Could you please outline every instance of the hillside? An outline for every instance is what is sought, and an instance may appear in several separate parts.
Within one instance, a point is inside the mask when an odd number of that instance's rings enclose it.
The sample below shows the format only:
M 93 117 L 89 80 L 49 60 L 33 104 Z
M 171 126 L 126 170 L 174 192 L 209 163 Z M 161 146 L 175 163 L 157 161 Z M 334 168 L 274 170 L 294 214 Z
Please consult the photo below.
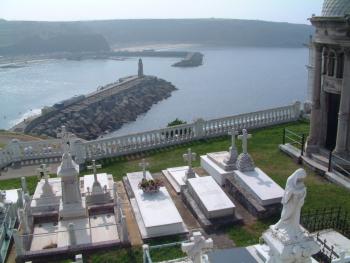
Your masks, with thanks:
M 209 45 L 255 46 L 270 47 L 301 47 L 303 43 L 307 42 L 309 36 L 314 31 L 310 25 L 270 22 L 251 20 L 217 19 L 138 19 L 136 20 L 116 20 L 94 21 L 62 22 L 42 22 L 20 21 L 12 21 L 0 20 L 0 47 L 18 47 L 29 39 L 41 39 L 45 41 L 63 36 L 100 35 L 104 37 L 110 46 L 121 46 L 126 44 L 153 43 L 193 43 Z

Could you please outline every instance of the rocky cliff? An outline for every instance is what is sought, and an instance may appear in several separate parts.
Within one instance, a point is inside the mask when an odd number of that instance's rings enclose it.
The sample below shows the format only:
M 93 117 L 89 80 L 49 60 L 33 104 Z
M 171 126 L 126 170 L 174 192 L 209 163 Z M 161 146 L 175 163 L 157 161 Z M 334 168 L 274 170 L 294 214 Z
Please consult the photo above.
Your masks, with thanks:
M 172 91 L 177 90 L 171 83 L 159 78 L 149 76 L 145 76 L 141 78 L 133 77 L 115 85 L 108 85 L 108 88 L 102 89 L 97 92 L 87 95 L 84 99 L 77 102 L 62 109 L 57 109 L 41 116 L 33 121 L 26 128 L 24 132 L 37 135 L 46 135 L 55 137 L 58 129 L 64 124 L 69 131 L 81 138 L 89 140 L 94 139 L 103 134 L 120 128 L 124 124 L 136 120 L 137 116 L 148 111 L 152 105 L 170 96 Z

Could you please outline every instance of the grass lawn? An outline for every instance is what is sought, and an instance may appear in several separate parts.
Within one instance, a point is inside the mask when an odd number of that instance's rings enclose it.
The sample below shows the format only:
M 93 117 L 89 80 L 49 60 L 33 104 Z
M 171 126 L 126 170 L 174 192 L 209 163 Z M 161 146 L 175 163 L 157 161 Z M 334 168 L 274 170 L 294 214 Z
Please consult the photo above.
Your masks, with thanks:
M 251 154 L 257 166 L 259 167 L 274 179 L 278 184 L 284 188 L 286 180 L 294 171 L 300 167 L 278 149 L 278 145 L 282 142 L 282 131 L 283 127 L 287 127 L 291 130 L 298 133 L 308 133 L 309 125 L 307 122 L 299 122 L 253 131 L 253 136 L 248 143 L 248 150 Z M 167 148 L 146 153 L 143 156 L 123 157 L 108 159 L 101 161 L 103 168 L 99 171 L 113 174 L 115 180 L 120 180 L 128 172 L 140 170 L 138 164 L 141 158 L 145 158 L 150 164 L 149 170 L 152 172 L 158 172 L 165 168 L 185 165 L 182 158 L 182 154 L 184 154 L 189 146 L 199 156 L 208 152 L 220 151 L 228 149 L 230 142 L 228 136 L 214 139 L 195 142 L 185 145 Z M 306 184 L 308 191 L 304 209 L 317 208 L 332 207 L 341 205 L 344 209 L 350 212 L 350 203 L 349 192 L 342 188 L 328 182 L 318 175 L 307 169 L 308 175 L 306 180 Z M 227 232 L 237 246 L 244 246 L 257 243 L 261 234 L 270 225 L 276 222 L 277 218 L 271 218 L 270 220 L 258 221 L 249 225 L 228 227 Z M 140 248 L 132 248 L 130 249 L 123 249 L 106 251 L 87 256 L 88 262 L 142 262 L 142 253 Z M 152 258 L 156 261 L 183 256 L 178 247 L 151 251 Z M 0 189 L 8 189 L 20 186 L 20 179 L 14 179 L 14 180 L 0 181 Z M 33 192 L 37 178 L 28 178 L 28 188 Z M 199 157 L 194 165 L 199 167 Z M 237 141 L 237 148 L 241 151 L 241 147 Z M 82 174 L 90 172 L 83 171 Z

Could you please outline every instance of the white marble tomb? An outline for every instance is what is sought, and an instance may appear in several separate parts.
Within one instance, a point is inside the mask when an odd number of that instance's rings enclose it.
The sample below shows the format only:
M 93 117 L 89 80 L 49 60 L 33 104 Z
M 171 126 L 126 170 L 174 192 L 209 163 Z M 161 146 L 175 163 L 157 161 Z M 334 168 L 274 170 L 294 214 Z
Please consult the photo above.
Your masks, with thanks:
M 284 194 L 284 190 L 259 168 L 255 167 L 253 171 L 244 172 L 237 170 L 234 171 L 234 178 L 240 185 L 242 187 L 256 198 L 260 205 L 265 206 L 280 203 Z
M 233 172 L 233 170 L 229 171 L 225 170 L 225 165 L 224 160 L 229 157 L 229 152 L 227 151 L 223 151 L 221 152 L 217 152 L 209 153 L 200 157 L 200 163 L 202 168 L 207 171 L 210 176 L 212 176 L 219 185 L 222 186 L 224 185 L 226 176 L 232 176 Z
M 138 225 L 141 235 L 143 239 L 155 237 L 179 234 L 188 232 L 187 228 L 184 223 L 183 220 L 165 187 L 161 187 L 158 193 L 144 193 L 143 190 L 138 188 L 139 183 L 143 177 L 143 171 L 138 172 L 127 173 L 127 178 L 134 196 L 130 200 Z M 146 178 L 151 179 L 152 177 L 150 173 L 146 170 Z
M 234 217 L 235 210 L 235 206 L 225 193 L 211 176 L 201 177 L 188 179 L 188 186 L 189 192 L 204 213 L 208 219 L 223 217 L 232 215 Z
M 174 189 L 178 194 L 181 192 L 181 188 L 185 186 L 186 184 L 186 171 L 188 170 L 189 166 L 180 166 L 182 167 L 177 167 L 169 168 L 165 170 L 162 171 L 163 174 L 167 179 Z M 195 176 L 195 177 L 199 177 L 196 173 Z

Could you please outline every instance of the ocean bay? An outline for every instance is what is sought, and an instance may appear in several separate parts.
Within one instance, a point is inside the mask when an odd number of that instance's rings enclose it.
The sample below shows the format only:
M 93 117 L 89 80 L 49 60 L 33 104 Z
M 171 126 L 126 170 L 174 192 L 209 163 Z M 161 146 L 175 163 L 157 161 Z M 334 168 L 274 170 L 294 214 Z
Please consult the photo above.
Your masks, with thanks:
M 121 134 L 160 128 L 176 118 L 191 121 L 197 118 L 214 118 L 289 104 L 296 100 L 305 100 L 307 92 L 307 72 L 305 66 L 307 64 L 308 50 L 304 48 L 214 48 L 196 47 L 195 50 L 204 53 L 204 65 L 196 68 L 175 68 L 170 65 L 179 60 L 175 58 L 143 58 L 145 74 L 157 76 L 173 83 L 178 89 L 171 97 L 155 105 L 146 113 L 138 117 L 136 121 L 125 125 L 114 133 Z M 55 60 L 32 64 L 22 68 L 0 69 L 0 93 L 1 105 L 0 128 L 9 128 L 26 113 L 51 105 L 59 101 L 77 95 L 84 94 L 94 91 L 99 86 L 107 84 L 127 75 L 133 75 L 137 73 L 137 57 L 122 61 L 106 60 L 85 60 L 81 61 Z

